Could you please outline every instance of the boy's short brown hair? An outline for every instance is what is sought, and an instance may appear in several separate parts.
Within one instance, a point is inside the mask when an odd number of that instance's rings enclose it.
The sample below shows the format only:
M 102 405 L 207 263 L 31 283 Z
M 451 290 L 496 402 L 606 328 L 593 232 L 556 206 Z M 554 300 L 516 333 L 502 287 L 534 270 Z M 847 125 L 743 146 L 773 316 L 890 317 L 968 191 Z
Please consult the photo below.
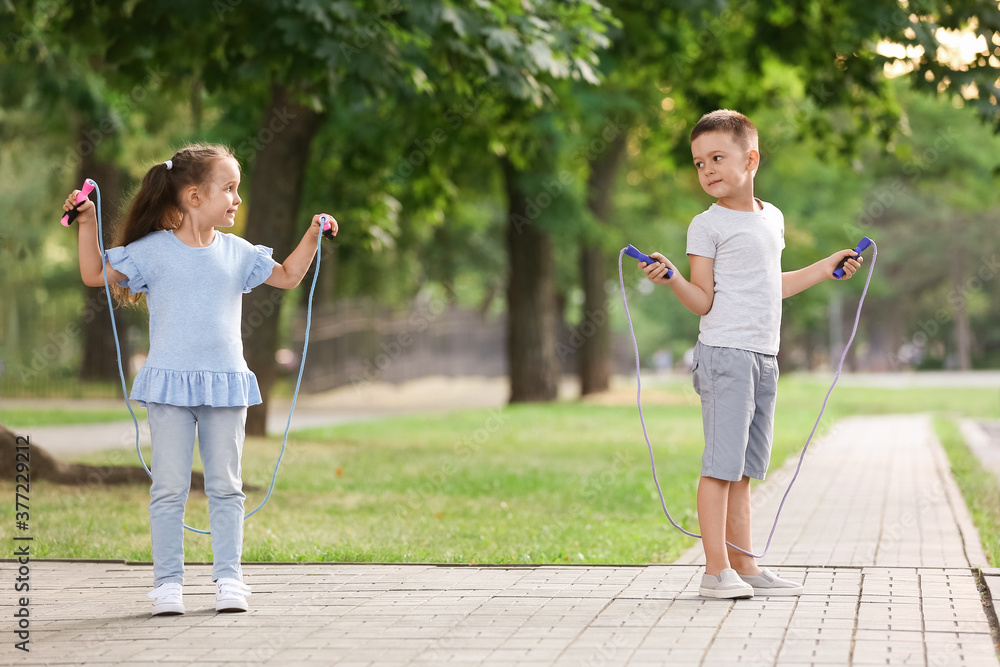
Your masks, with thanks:
M 692 142 L 701 134 L 718 131 L 730 133 L 734 140 L 746 150 L 757 150 L 758 140 L 758 131 L 750 119 L 742 113 L 727 109 L 722 109 L 707 113 L 701 117 L 691 132 L 690 141 Z

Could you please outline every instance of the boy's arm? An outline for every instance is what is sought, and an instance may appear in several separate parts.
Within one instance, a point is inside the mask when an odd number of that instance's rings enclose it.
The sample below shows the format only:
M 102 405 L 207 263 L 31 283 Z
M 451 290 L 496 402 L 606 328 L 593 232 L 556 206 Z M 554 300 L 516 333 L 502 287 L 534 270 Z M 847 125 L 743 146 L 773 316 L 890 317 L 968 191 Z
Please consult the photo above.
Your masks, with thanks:
M 310 266 L 316 253 L 320 231 L 322 227 L 320 220 L 321 215 L 315 215 L 308 229 L 298 245 L 282 264 L 276 264 L 273 268 L 271 274 L 264 282 L 268 285 L 282 289 L 292 289 L 299 284 Z M 326 215 L 333 225 L 332 232 L 335 236 L 339 228 L 333 217 Z
M 685 280 L 681 274 L 662 254 L 654 252 L 649 256 L 660 261 L 656 264 L 648 265 L 643 262 L 638 263 L 652 282 L 670 286 L 681 303 L 693 313 L 700 316 L 708 313 L 711 309 L 714 299 L 714 259 L 697 255 L 689 254 L 691 270 L 691 281 Z M 667 267 L 673 270 L 673 277 L 666 278 Z
M 828 279 L 834 279 L 833 272 L 844 258 L 849 258 L 844 265 L 844 277 L 839 280 L 847 280 L 858 270 L 863 259 L 859 254 L 857 257 L 853 249 L 845 249 L 802 269 L 782 273 L 782 298 L 786 298 L 798 293 Z

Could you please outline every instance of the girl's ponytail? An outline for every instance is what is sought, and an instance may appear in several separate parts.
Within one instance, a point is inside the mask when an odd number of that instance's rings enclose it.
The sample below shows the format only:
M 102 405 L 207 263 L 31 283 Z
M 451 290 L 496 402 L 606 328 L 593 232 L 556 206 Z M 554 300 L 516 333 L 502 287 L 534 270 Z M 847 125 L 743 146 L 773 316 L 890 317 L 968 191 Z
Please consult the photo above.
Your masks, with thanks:
M 155 231 L 175 229 L 180 225 L 183 213 L 180 207 L 180 191 L 192 185 L 201 186 L 208 182 L 214 162 L 219 159 L 236 159 L 231 151 L 224 146 L 212 144 L 194 144 L 181 149 L 169 161 L 156 164 L 146 173 L 122 223 L 118 226 L 114 246 L 125 246 Z M 124 306 L 140 302 L 141 294 L 133 294 L 124 288 L 114 284 L 113 289 L 116 300 Z

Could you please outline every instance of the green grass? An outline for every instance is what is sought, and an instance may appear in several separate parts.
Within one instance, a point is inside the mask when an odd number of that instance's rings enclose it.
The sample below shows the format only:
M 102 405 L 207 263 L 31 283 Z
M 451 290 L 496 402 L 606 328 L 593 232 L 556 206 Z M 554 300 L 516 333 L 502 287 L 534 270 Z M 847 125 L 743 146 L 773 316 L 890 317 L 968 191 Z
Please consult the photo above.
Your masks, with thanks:
M 0 396 L 11 398 L 105 398 L 112 399 L 121 397 L 122 388 L 119 381 L 80 381 L 72 371 L 54 375 L 30 375 L 23 378 L 16 368 L 8 367 L 7 372 L 0 376 Z
M 952 420 L 938 417 L 935 421 L 935 429 L 949 459 L 951 470 L 962 493 L 980 537 L 990 567 L 1000 567 L 1000 487 L 996 476 L 990 471 L 984 470 L 965 442 L 956 423 Z
M 644 563 L 672 561 L 695 542 L 672 529 L 662 516 L 635 407 L 568 403 L 514 406 L 501 411 L 471 410 L 444 415 L 406 417 L 311 430 L 292 434 L 270 504 L 246 523 L 244 557 L 251 561 L 345 561 L 523 563 Z M 30 487 L 34 556 L 150 560 L 146 488 L 76 489 L 37 482 Z M 682 524 L 696 531 L 694 503 L 702 445 L 700 407 L 687 382 L 668 381 L 649 387 L 645 412 L 668 508 Z M 979 390 L 889 390 L 838 389 L 828 407 L 824 430 L 836 418 L 854 414 L 951 411 L 974 416 L 999 417 L 996 396 Z M 772 470 L 803 446 L 827 387 L 793 377 L 780 383 Z M 263 489 L 248 494 L 248 510 L 260 504 L 281 444 L 280 439 L 248 439 L 244 455 L 244 480 Z M 187 533 L 185 545 L 187 560 L 211 561 L 209 537 Z M 187 516 L 190 524 L 207 529 L 207 502 L 202 494 L 191 494 Z M 134 453 L 123 450 L 87 456 L 87 463 L 135 465 Z M 0 540 L 12 537 L 13 521 L 0 522 Z M 0 491 L 13 501 L 14 485 L 3 481 Z
M 37 408 L 12 408 L 0 409 L 0 423 L 5 425 L 12 429 L 39 426 L 47 426 L 101 423 L 120 421 L 128 421 L 132 419 L 123 405 L 121 409 L 76 410 Z M 145 410 L 140 408 L 134 408 L 138 420 L 145 420 Z

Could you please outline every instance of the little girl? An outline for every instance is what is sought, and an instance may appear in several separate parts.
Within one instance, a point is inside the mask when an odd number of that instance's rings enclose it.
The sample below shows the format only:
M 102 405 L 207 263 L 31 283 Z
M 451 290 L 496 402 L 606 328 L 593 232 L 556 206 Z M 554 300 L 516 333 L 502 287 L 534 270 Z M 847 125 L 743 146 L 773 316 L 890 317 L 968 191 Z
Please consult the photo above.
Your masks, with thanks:
M 242 581 L 241 561 L 245 496 L 242 491 L 241 462 L 247 407 L 262 402 L 256 379 L 244 360 L 241 333 L 242 295 L 262 283 L 289 290 L 300 283 L 316 252 L 321 221 L 317 214 L 301 241 L 282 265 L 273 261 L 271 248 L 252 244 L 232 234 L 217 232 L 216 227 L 232 227 L 239 204 L 240 166 L 228 148 L 215 145 L 191 145 L 148 171 L 119 231 L 117 244 L 100 257 L 94 203 L 87 201 L 80 207 L 79 258 L 82 279 L 87 286 L 103 286 L 103 263 L 120 302 L 136 303 L 145 292 L 149 314 L 150 349 L 145 365 L 136 376 L 130 398 L 146 407 L 152 442 L 152 481 L 149 505 L 154 577 L 152 614 L 183 614 L 183 524 L 197 431 L 208 499 L 216 588 L 217 611 L 246 611 L 250 589 Z M 66 199 L 64 211 L 75 206 L 77 190 Z

